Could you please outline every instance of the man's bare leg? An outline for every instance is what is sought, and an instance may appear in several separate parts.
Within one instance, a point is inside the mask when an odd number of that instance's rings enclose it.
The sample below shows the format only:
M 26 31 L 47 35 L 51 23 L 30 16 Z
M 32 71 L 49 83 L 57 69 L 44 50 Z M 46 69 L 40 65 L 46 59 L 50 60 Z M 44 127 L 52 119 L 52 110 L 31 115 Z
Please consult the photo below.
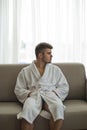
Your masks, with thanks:
M 25 119 L 22 119 L 21 122 L 21 130 L 33 130 L 33 124 L 28 123 Z
M 50 130 L 54 130 L 54 122 L 52 116 L 49 122 Z
M 54 124 L 54 130 L 60 130 L 62 126 L 63 122 L 63 121 L 64 120 L 61 119 L 57 120 Z
M 54 123 L 53 118 L 51 118 L 50 121 L 49 126 L 50 124 L 50 130 L 61 130 L 62 124 L 63 124 L 63 120 L 61 119 L 60 119 L 55 122 Z
M 63 122 L 63 121 L 64 120 L 60 119 L 55 122 L 54 123 L 52 116 L 49 122 L 50 130 L 60 130 L 62 126 Z M 43 109 L 47 111 L 50 112 L 48 108 L 48 106 L 45 102 L 43 108 L 45 108 Z

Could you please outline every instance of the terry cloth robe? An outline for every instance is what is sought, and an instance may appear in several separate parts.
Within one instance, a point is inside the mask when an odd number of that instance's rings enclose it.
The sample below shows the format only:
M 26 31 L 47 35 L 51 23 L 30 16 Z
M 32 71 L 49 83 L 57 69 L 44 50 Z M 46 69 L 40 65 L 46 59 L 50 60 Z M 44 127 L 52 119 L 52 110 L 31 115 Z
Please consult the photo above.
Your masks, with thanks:
M 54 120 L 55 121 L 59 119 L 64 119 L 64 108 L 65 108 L 62 101 L 67 97 L 69 89 L 69 86 L 66 79 L 64 75 L 58 66 L 54 65 L 50 63 L 47 64 L 45 68 L 44 74 L 41 76 L 36 66 L 33 61 L 29 66 L 23 68 L 18 75 L 16 84 L 15 89 L 14 91 L 18 99 L 22 104 L 23 102 L 23 108 L 21 112 L 19 114 L 18 112 L 17 118 L 19 119 L 23 118 L 29 122 L 29 123 L 33 123 L 33 122 L 40 113 L 42 109 L 42 98 L 48 105 L 48 107 Z M 33 92 L 30 95 L 30 97 L 28 97 L 29 92 Z

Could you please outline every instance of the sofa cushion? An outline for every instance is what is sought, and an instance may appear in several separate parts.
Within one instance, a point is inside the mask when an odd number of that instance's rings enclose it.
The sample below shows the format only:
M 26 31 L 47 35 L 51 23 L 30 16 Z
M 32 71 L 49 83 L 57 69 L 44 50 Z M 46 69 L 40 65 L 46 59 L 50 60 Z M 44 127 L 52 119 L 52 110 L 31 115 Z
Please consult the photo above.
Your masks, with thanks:
M 20 103 L 14 102 L 0 102 L 0 130 L 15 130 L 19 129 L 20 125 L 20 120 L 17 120 L 17 112 L 18 114 L 20 110 L 21 112 L 21 108 L 22 108 Z
M 69 94 L 67 98 L 68 99 L 86 99 L 86 76 L 85 69 L 83 65 L 84 64 L 76 63 L 64 63 L 62 64 L 58 64 L 58 65 L 62 70 L 65 75 L 67 80 L 69 84 Z
M 66 107 L 65 112 L 65 118 L 62 129 L 64 130 L 69 129 L 67 130 L 76 129 L 87 129 L 87 102 L 83 100 L 66 100 L 64 103 Z M 17 116 L 16 118 L 17 113 L 19 113 L 22 107 L 20 103 L 12 102 L 0 102 L 0 130 L 19 130 L 20 128 L 20 120 L 17 120 Z M 35 121 L 35 125 L 34 130 L 49 130 L 49 120 L 46 119 L 40 116 L 39 115 Z
M 65 112 L 65 118 L 63 126 L 63 130 L 64 128 L 69 129 L 87 129 L 87 102 L 83 100 L 66 100 L 64 103 L 66 107 Z
M 14 89 L 17 77 L 18 74 L 21 69 L 25 66 L 27 65 L 22 65 L 16 64 L 18 65 L 14 64 L 7 64 L 9 65 L 5 64 L 4 65 L 0 65 L 0 101 L 17 101 L 16 97 L 14 93 Z
M 20 130 L 20 121 L 22 121 L 17 119 L 17 115 L 22 109 L 22 104 L 15 102 L 0 102 L 0 130 Z M 49 126 L 48 123 L 49 125 L 49 120 L 46 119 L 40 116 L 38 116 L 36 120 L 34 126 L 35 124 L 34 130 L 42 130 L 46 129 L 49 130 Z

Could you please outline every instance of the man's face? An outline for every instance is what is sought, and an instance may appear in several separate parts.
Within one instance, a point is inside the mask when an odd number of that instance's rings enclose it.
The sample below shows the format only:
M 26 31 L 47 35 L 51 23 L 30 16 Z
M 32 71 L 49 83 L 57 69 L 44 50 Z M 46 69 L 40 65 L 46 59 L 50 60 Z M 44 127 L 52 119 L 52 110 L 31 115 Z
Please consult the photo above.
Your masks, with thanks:
M 42 54 L 42 61 L 46 63 L 50 63 L 52 59 L 52 54 L 51 49 L 47 48 L 46 50 L 45 48 Z

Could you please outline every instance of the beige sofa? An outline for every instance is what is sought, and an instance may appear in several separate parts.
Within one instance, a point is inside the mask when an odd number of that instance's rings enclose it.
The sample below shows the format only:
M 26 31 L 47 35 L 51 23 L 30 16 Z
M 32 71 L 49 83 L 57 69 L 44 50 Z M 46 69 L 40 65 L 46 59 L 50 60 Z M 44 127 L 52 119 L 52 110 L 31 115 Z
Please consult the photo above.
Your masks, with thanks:
M 67 79 L 70 86 L 70 89 L 69 94 L 67 98 L 64 102 L 64 103 L 66 106 L 65 114 L 65 118 L 62 130 L 66 130 L 81 129 L 87 129 L 87 109 L 86 92 L 87 84 L 85 70 L 83 65 L 78 63 L 65 63 L 67 64 L 62 63 L 60 64 L 55 64 L 57 65 L 61 68 L 65 75 Z M 11 64 L 7 65 L 0 65 L 0 130 L 20 130 L 20 120 L 17 120 L 16 116 L 19 111 L 21 110 L 22 106 L 23 105 L 19 103 L 14 93 L 14 89 L 16 81 L 17 76 L 20 70 L 27 65 Z M 49 126 L 48 125 L 49 121 L 46 119 L 42 117 L 38 116 L 35 122 L 35 125 L 34 130 L 49 130 Z

